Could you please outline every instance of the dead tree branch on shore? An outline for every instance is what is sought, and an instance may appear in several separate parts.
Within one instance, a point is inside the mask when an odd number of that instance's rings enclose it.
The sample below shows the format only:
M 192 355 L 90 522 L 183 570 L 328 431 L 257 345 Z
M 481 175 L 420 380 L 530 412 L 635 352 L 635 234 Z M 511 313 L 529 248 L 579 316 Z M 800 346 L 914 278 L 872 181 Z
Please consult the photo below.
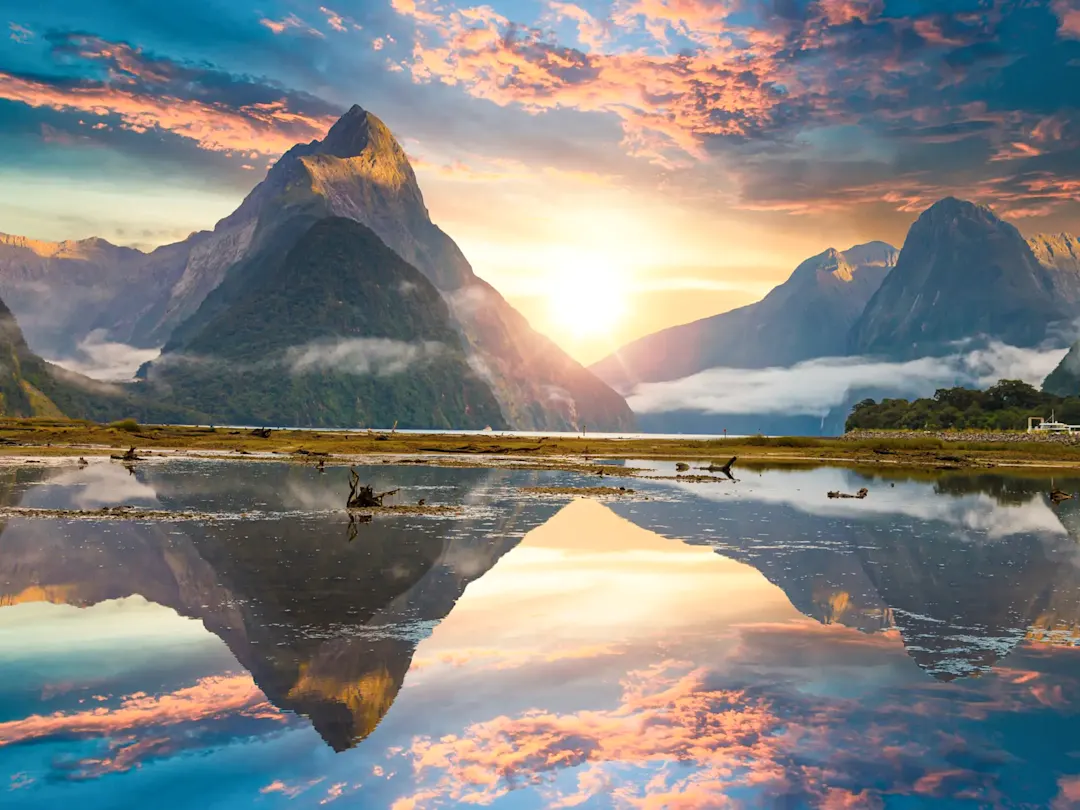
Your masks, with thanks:
M 396 489 L 376 494 L 372 486 L 361 486 L 359 473 L 354 469 L 350 469 L 350 490 L 347 502 L 347 509 L 354 509 L 375 508 L 384 506 L 383 500 L 387 497 L 397 494 L 401 489 Z

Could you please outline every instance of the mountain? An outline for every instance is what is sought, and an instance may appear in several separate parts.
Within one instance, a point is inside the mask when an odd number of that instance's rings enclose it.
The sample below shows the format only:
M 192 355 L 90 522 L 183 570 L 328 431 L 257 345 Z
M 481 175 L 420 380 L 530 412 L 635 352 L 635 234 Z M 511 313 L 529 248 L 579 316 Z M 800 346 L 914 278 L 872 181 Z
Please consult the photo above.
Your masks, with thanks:
M 233 214 L 220 221 L 212 232 L 201 232 L 145 255 L 133 251 L 112 263 L 102 254 L 84 265 L 49 246 L 38 250 L 55 254 L 50 263 L 20 252 L 20 264 L 0 265 L 0 294 L 25 276 L 21 289 L 36 290 L 21 297 L 15 313 L 35 321 L 34 343 L 55 356 L 70 356 L 93 331 L 110 340 L 141 347 L 181 346 L 215 317 L 226 296 L 210 295 L 231 278 L 255 279 L 320 219 L 340 216 L 364 224 L 398 255 L 422 273 L 442 293 L 473 368 L 487 380 L 499 404 L 504 423 L 519 429 L 568 429 L 621 430 L 633 427 L 633 416 L 623 399 L 531 326 L 495 289 L 477 277 L 456 244 L 431 221 L 409 160 L 386 125 L 356 105 L 335 124 L 323 140 L 294 146 L 278 161 Z M 54 313 L 47 305 L 51 297 L 82 294 L 77 311 Z M 89 300 L 79 279 L 96 273 L 101 277 L 102 302 Z
M 367 426 L 400 423 L 402 427 L 473 428 L 506 426 L 490 386 L 472 370 L 444 298 L 426 277 L 387 247 L 370 229 L 351 219 L 328 218 L 317 221 L 286 254 L 269 257 L 256 274 L 236 274 L 218 288 L 191 320 L 182 340 L 176 338 L 146 373 L 148 394 L 209 415 L 212 421 L 240 424 L 286 424 L 300 426 Z
M 844 355 L 849 329 L 896 262 L 897 250 L 884 242 L 872 242 L 841 252 L 832 248 L 801 263 L 784 283 L 774 289 L 762 301 L 705 319 L 660 331 L 631 343 L 591 367 L 598 376 L 618 390 L 628 393 L 637 383 L 679 379 L 713 367 L 758 368 L 790 365 L 813 357 Z
M 1041 263 L 1018 229 L 998 218 L 989 208 L 950 197 L 941 200 L 922 213 L 910 229 L 895 267 L 868 303 L 865 310 L 852 328 L 849 344 L 850 353 L 909 358 L 956 350 L 954 343 L 983 335 L 1017 346 L 1036 346 L 1052 334 L 1055 327 L 1065 324 L 1077 315 L 1079 285 L 1073 285 L 1075 271 Z

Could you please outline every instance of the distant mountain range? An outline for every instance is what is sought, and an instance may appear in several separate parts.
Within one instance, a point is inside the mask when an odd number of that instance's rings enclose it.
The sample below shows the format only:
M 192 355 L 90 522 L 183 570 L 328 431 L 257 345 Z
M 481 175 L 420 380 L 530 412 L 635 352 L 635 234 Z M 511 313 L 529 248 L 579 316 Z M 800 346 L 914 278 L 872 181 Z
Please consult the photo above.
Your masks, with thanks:
M 431 221 L 407 156 L 383 123 L 359 107 L 352 107 L 322 140 L 296 146 L 284 155 L 234 212 L 209 231 L 145 254 L 98 240 L 53 244 L 12 237 L 0 237 L 0 293 L 26 327 L 30 345 L 48 356 L 75 357 L 92 338 L 142 347 L 166 347 L 161 362 L 144 372 L 139 396 L 171 400 L 175 382 L 183 402 L 212 421 L 223 422 L 258 413 L 293 424 L 327 426 L 388 425 L 398 420 L 403 427 L 492 426 L 552 430 L 625 430 L 635 421 L 623 398 L 529 325 L 491 286 L 477 277 L 454 242 Z M 363 287 L 365 273 L 377 264 L 402 282 L 401 290 L 417 290 L 428 306 L 432 289 L 442 296 L 431 325 L 447 352 L 424 363 L 388 363 L 338 368 L 316 385 L 317 374 L 260 374 L 258 385 L 274 380 L 273 389 L 247 389 L 250 401 L 285 396 L 278 406 L 256 411 L 222 395 L 226 381 L 213 390 L 204 376 L 177 376 L 185 354 L 212 345 L 209 355 L 230 364 L 259 352 L 251 336 L 274 337 L 272 352 L 305 351 L 312 340 L 369 341 L 391 338 L 405 347 L 431 343 L 418 327 L 416 301 L 403 294 L 387 297 L 380 312 L 353 297 L 347 319 L 325 311 L 327 290 L 310 283 L 294 290 L 272 286 L 298 281 L 294 269 L 302 265 L 330 285 L 336 266 L 319 263 L 332 255 L 351 268 L 351 283 Z M 331 216 L 356 221 L 376 237 L 352 239 L 355 248 L 380 254 L 343 257 L 322 239 L 304 239 L 315 225 Z M 400 266 L 390 270 L 378 241 L 426 279 L 426 287 Z M 271 311 L 261 304 L 283 295 L 291 304 Z M 235 367 L 249 383 L 257 383 L 248 366 Z M 282 335 L 298 342 L 292 347 L 281 346 Z M 206 353 L 186 360 L 189 371 Z
M 841 252 L 831 248 L 799 265 L 788 279 L 759 302 L 689 324 L 673 327 L 637 340 L 592 366 L 593 372 L 624 393 L 638 383 L 678 379 L 713 367 L 760 368 L 789 365 L 815 357 L 844 355 L 850 329 L 897 260 L 897 250 L 884 242 L 873 242 Z
M 714 368 L 755 369 L 789 367 L 802 361 L 828 357 L 868 357 L 891 361 L 945 355 L 992 340 L 1020 347 L 1065 346 L 1080 311 L 1080 240 L 1067 234 L 1025 237 L 986 207 L 948 197 L 925 210 L 911 227 L 900 252 L 879 241 L 841 251 L 831 249 L 800 264 L 790 278 L 757 303 L 693 323 L 667 329 L 634 341 L 591 367 L 597 375 L 627 396 L 640 384 L 680 380 Z M 813 433 L 842 431 L 842 418 L 762 416 L 754 414 L 710 414 L 690 409 L 638 416 L 645 429 L 693 432 L 718 432 L 722 426 L 733 432 Z M 1076 376 L 1062 384 L 1080 394 L 1080 359 L 1076 359 Z

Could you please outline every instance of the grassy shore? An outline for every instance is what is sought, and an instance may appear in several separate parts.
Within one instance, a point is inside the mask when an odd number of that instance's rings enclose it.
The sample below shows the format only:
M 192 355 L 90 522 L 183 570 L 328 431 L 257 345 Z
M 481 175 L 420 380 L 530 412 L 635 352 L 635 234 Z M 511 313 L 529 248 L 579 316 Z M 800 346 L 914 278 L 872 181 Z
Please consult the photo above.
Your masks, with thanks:
M 947 469 L 1011 466 L 1080 468 L 1080 445 L 1023 441 L 1019 434 L 1002 434 L 1002 441 L 950 439 L 946 441 L 936 437 L 874 438 L 755 437 L 707 440 L 645 438 L 622 440 L 575 437 L 524 438 L 494 434 L 462 436 L 410 433 L 273 430 L 267 438 L 242 429 L 137 425 L 131 421 L 106 425 L 77 421 L 39 419 L 0 419 L 0 456 L 85 456 L 117 454 L 134 446 L 141 453 L 230 453 L 239 458 L 277 456 L 309 460 L 325 457 L 403 456 L 432 461 L 437 456 L 461 465 L 478 466 L 497 461 L 507 463 L 528 459 L 533 466 L 558 466 L 563 463 L 584 464 L 597 459 L 659 459 L 710 462 L 739 456 L 740 465 L 769 464 L 839 463 L 877 468 L 902 466 Z

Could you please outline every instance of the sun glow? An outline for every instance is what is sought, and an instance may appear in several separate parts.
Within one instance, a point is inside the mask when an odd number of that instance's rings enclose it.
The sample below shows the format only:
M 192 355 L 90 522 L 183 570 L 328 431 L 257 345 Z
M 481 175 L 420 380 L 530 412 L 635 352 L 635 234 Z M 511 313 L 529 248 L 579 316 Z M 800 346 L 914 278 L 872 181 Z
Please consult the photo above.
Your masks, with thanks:
M 627 312 L 627 302 L 624 287 L 626 281 L 606 266 L 592 262 L 578 264 L 567 269 L 554 280 L 548 296 L 551 322 L 559 329 L 574 338 L 597 337 L 611 332 L 623 319 Z

